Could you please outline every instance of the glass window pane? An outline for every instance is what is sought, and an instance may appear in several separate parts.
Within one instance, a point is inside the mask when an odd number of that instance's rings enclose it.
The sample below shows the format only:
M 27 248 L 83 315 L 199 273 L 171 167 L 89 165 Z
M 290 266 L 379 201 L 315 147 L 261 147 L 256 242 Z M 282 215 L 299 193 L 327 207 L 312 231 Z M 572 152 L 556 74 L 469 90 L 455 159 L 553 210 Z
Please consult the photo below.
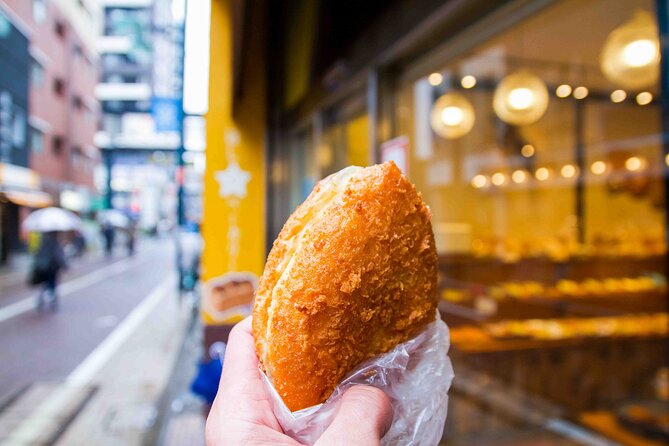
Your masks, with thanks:
M 659 85 L 659 41 L 655 3 L 649 0 L 566 0 L 555 2 L 486 41 L 399 87 L 394 105 L 396 136 L 406 136 L 410 142 L 409 174 L 431 209 L 440 265 L 440 310 L 451 328 L 455 368 L 502 382 L 502 386 L 560 407 L 569 418 L 587 424 L 588 415 L 602 411 L 612 414 L 630 400 L 658 399 L 652 383 L 663 374 L 666 358 L 661 346 L 667 336 L 666 211 L 663 177 L 662 116 Z M 454 420 L 451 440 L 471 438 L 477 433 Z

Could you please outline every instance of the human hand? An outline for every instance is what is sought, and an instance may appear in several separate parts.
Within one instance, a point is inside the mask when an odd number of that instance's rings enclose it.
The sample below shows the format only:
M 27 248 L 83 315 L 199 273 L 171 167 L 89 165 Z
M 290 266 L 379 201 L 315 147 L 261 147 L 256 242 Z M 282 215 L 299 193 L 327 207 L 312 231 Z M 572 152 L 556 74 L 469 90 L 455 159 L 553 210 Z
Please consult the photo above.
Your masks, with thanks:
M 206 442 L 208 446 L 249 445 L 261 445 L 300 446 L 298 442 L 285 435 L 272 410 L 270 399 L 263 385 L 258 365 L 251 328 L 250 316 L 235 326 L 231 331 L 218 392 L 206 424 Z M 381 390 L 371 387 L 359 385 L 351 388 L 343 395 L 334 420 L 317 442 L 315 446 L 348 445 L 379 445 L 382 437 L 389 428 L 393 418 L 392 407 L 388 398 Z

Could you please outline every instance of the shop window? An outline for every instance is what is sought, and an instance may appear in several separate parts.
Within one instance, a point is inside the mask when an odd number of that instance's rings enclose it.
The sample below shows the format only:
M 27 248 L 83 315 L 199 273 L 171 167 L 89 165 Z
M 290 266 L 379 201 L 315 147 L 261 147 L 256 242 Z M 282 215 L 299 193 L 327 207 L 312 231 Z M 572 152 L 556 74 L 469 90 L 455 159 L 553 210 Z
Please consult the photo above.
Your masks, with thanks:
M 62 78 L 55 78 L 53 82 L 53 89 L 55 94 L 60 97 L 64 96 L 65 92 L 65 84 Z
M 63 153 L 64 145 L 64 141 L 63 137 L 59 136 L 54 136 L 52 142 L 52 150 L 55 155 L 59 156 Z
M 47 11 L 46 0 L 32 0 L 32 10 L 33 20 L 38 24 L 43 23 L 46 19 L 47 15 Z
M 44 133 L 39 130 L 35 128 L 31 127 L 30 130 L 30 151 L 34 154 L 38 154 L 42 153 L 44 149 L 45 139 Z
M 31 61 L 30 74 L 30 78 L 31 86 L 39 88 L 44 84 L 45 75 L 45 71 L 43 66 L 39 62 L 33 58 Z
M 405 137 L 409 175 L 431 209 L 440 269 L 440 309 L 451 330 L 455 370 L 475 370 L 504 383 L 504 387 L 552 403 L 571 418 L 590 427 L 588 414 L 598 413 L 616 421 L 629 401 L 659 400 L 665 393 L 653 389 L 654 382 L 666 383 L 666 355 L 662 349 L 667 340 L 667 208 L 663 178 L 669 159 L 663 153 L 662 123 L 668 111 L 661 108 L 660 46 L 654 0 L 562 0 L 527 15 L 504 17 L 514 24 L 484 41 L 444 42 L 426 58 L 402 70 L 394 99 L 393 137 Z M 651 406 L 640 404 L 653 416 L 660 416 Z M 455 48 L 464 49 L 453 57 Z

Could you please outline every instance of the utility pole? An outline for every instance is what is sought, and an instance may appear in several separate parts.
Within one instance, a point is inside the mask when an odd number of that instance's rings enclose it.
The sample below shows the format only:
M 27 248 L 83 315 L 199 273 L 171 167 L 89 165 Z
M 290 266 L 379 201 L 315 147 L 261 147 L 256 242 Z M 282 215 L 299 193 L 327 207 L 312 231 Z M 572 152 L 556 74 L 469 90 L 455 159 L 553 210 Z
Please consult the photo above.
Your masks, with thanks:
M 178 108 L 179 110 L 179 142 L 177 150 L 177 163 L 176 170 L 177 192 L 177 223 L 179 227 L 185 225 L 185 193 L 184 189 L 185 175 L 185 167 L 184 154 L 185 150 L 184 125 L 185 114 L 183 106 L 184 89 L 185 55 L 186 20 L 188 9 L 188 0 L 184 0 L 184 11 L 178 34 L 179 41 L 181 51 L 178 77 L 182 83 L 179 92 Z

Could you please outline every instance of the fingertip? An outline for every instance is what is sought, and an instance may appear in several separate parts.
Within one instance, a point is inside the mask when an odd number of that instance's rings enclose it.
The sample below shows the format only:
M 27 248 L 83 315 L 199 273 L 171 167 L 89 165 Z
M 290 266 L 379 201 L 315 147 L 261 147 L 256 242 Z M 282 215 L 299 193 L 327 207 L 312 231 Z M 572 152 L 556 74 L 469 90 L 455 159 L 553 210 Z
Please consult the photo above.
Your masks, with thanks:
M 347 390 L 342 398 L 342 404 L 363 408 L 370 413 L 374 415 L 373 420 L 378 433 L 382 437 L 390 428 L 392 424 L 394 413 L 391 399 L 382 390 L 375 387 L 364 385 L 356 385 Z

